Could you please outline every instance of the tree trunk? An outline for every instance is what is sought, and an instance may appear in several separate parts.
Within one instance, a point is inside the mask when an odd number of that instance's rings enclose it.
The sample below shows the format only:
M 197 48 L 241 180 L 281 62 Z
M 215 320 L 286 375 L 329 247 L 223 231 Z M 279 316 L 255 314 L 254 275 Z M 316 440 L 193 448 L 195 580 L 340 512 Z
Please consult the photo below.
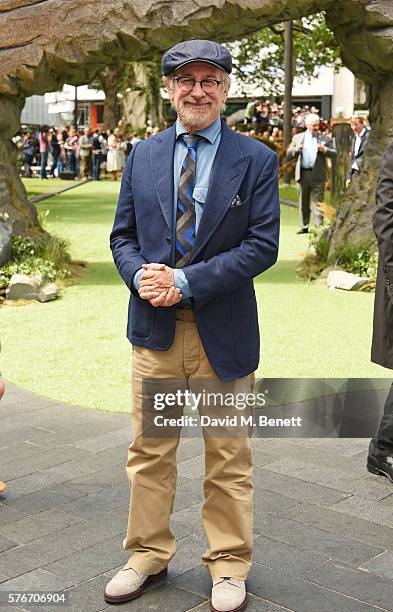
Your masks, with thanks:
M 381 158 L 385 149 L 393 137 L 393 76 L 368 86 L 368 94 L 369 118 L 371 130 L 365 153 L 365 162 L 360 173 L 354 177 L 350 186 L 339 205 L 332 231 L 329 255 L 329 260 L 333 260 L 337 252 L 344 243 L 349 241 L 355 244 L 371 244 L 374 239 L 372 224 L 372 219 L 375 203 L 375 187 Z
M 120 86 L 120 81 L 124 71 L 125 66 L 122 62 L 118 64 L 111 64 L 106 66 L 105 69 L 98 73 L 98 77 L 102 85 L 103 91 L 105 92 L 104 113 L 104 121 L 105 129 L 109 130 L 110 129 L 114 130 L 116 127 L 120 118 L 119 105 L 117 96 Z
M 17 146 L 12 142 L 12 138 L 20 129 L 20 115 L 24 105 L 24 98 L 18 97 L 0 96 L 0 214 L 4 215 L 11 226 L 13 234 L 35 238 L 46 235 L 39 223 L 35 207 L 28 200 L 25 188 L 19 175 L 17 160 Z

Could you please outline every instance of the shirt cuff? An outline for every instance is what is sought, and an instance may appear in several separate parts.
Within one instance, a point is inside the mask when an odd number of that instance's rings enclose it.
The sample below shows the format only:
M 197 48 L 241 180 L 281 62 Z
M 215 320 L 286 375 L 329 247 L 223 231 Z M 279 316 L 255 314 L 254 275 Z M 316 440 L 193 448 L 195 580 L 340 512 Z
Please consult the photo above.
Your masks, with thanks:
M 186 277 L 183 270 L 179 268 L 175 268 L 177 269 L 173 269 L 175 286 L 177 288 L 179 288 L 183 298 L 188 298 L 193 296 Z
M 143 274 L 144 270 L 143 268 L 139 268 L 141 269 L 137 270 L 133 277 L 132 281 L 134 288 L 138 291 L 139 291 L 139 287 L 142 274 Z

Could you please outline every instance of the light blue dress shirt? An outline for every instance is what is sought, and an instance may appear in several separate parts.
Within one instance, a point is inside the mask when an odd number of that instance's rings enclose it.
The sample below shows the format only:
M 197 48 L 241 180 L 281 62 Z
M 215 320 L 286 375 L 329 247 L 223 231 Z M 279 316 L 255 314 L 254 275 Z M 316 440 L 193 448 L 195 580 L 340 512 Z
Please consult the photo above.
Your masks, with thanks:
M 309 169 L 314 167 L 318 151 L 318 139 L 309 132 L 311 131 L 307 129 L 304 136 L 302 152 L 301 163 L 301 168 Z
M 195 204 L 196 226 L 196 233 L 200 222 L 209 186 L 212 168 L 215 157 L 221 138 L 221 120 L 219 116 L 215 122 L 205 129 L 192 132 L 205 138 L 198 140 L 197 146 L 196 169 L 196 179 L 193 193 L 193 197 Z M 184 141 L 178 138 L 181 134 L 188 133 L 181 123 L 179 119 L 176 120 L 176 140 L 174 152 L 174 198 L 173 213 L 172 236 L 172 250 L 171 257 L 174 274 L 175 286 L 179 288 L 184 298 L 188 298 L 193 297 L 183 270 L 179 268 L 174 268 L 175 249 L 176 241 L 176 218 L 178 191 L 181 169 L 185 158 L 187 154 L 187 147 Z M 142 274 L 144 270 L 140 269 L 135 274 L 133 280 L 134 287 L 138 290 Z M 185 299 L 179 304 L 186 305 L 187 303 Z

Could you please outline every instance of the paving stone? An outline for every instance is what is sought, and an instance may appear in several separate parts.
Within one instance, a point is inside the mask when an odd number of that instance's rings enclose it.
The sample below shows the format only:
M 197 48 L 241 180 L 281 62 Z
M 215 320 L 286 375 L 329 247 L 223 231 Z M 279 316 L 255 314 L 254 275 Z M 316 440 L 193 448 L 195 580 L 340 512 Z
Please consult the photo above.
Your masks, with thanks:
M 368 561 L 361 566 L 361 569 L 374 573 L 389 579 L 393 580 L 393 551 L 385 551 L 374 558 L 373 558 Z
M 122 548 L 120 538 L 115 536 L 108 539 L 104 539 L 93 546 L 74 553 L 49 564 L 43 567 L 47 570 L 70 581 L 74 584 L 85 581 L 90 578 L 100 575 L 108 570 L 119 566 L 123 567 L 129 558 L 129 554 L 125 553 Z
M 197 530 L 193 525 L 187 525 L 171 519 L 170 525 L 175 536 L 176 540 L 180 540 L 201 530 L 202 529 Z
M 375 499 L 380 499 L 391 494 L 391 487 L 386 479 L 378 479 L 378 484 L 375 479 L 367 478 L 360 478 L 361 474 L 357 474 L 348 466 L 347 470 L 343 472 L 335 468 L 323 466 L 317 464 L 307 463 L 299 459 L 287 458 L 287 459 L 274 462 L 269 464 L 268 469 L 274 472 L 285 474 L 291 473 L 294 478 L 310 482 L 335 489 L 348 494 L 356 494 L 359 496 Z M 367 474 L 366 469 L 361 466 L 361 471 Z
M 51 509 L 38 513 L 32 516 L 27 516 L 0 529 L 0 533 L 10 539 L 12 539 L 20 544 L 25 543 L 74 524 L 80 522 L 80 518 L 64 512 L 58 509 Z
M 393 582 L 379 576 L 361 570 L 357 570 L 333 563 L 329 561 L 324 564 L 311 570 L 305 574 L 304 578 L 311 582 L 359 599 L 370 604 L 386 610 L 393 610 Z
M 25 495 L 14 495 L 14 491 L 12 486 L 7 489 L 7 496 L 2 503 L 10 509 L 13 508 L 18 510 L 22 513 L 23 511 L 27 512 L 31 515 L 55 507 L 59 507 L 63 504 L 83 497 L 87 495 L 86 491 L 82 488 L 73 487 L 62 484 L 58 484 L 36 492 Z M 4 525 L 3 524 L 0 505 L 0 525 Z M 23 516 L 21 513 L 20 519 Z
M 106 576 L 100 576 L 63 591 L 67 598 L 67 603 L 64 609 L 68 612 L 96 612 L 107 607 L 106 603 L 103 596 L 106 584 L 108 580 Z M 55 607 L 38 606 L 30 608 L 35 612 L 54 612 Z M 57 606 L 55 609 L 62 610 L 64 606 Z
M 203 498 L 203 495 L 198 482 L 197 482 L 195 487 L 192 487 L 187 484 L 186 485 L 178 486 L 176 492 L 174 508 L 174 512 L 178 511 L 201 502 Z
M 74 443 L 75 447 L 91 452 L 98 452 L 122 444 L 125 458 L 126 456 L 126 450 L 131 442 L 132 439 L 130 429 L 124 428 L 116 429 L 111 431 L 79 440 Z
M 124 460 L 122 463 L 112 465 L 108 467 L 104 467 L 94 472 L 89 472 L 77 475 L 67 481 L 67 484 L 73 487 L 78 486 L 85 487 L 86 493 L 93 493 L 106 487 L 110 487 L 123 482 L 125 487 L 128 487 L 128 483 L 125 468 Z
M 201 559 L 203 554 L 207 548 L 207 543 L 204 535 L 202 532 L 198 532 L 188 537 L 184 538 L 177 543 L 177 553 L 171 561 L 169 567 L 171 577 L 174 577 L 196 567 L 201 566 Z
M 39 470 L 43 470 L 50 467 L 64 464 L 76 458 L 80 459 L 89 455 L 85 451 L 69 446 L 65 446 L 45 452 L 34 455 L 27 460 L 25 458 L 20 460 L 8 463 L 2 466 L 1 470 L 3 479 L 9 481 L 18 478 L 27 474 L 31 474 Z
M 18 543 L 17 542 L 5 537 L 1 536 L 0 537 L 0 553 L 4 551 L 14 547 L 18 545 Z
M 204 451 L 204 445 L 203 441 L 199 438 L 195 438 L 191 439 L 189 438 L 181 441 L 177 450 L 177 461 L 179 462 L 195 457 L 203 455 Z
M 200 477 L 205 474 L 205 463 L 204 456 L 200 455 L 178 463 L 178 472 L 181 476 L 185 476 L 191 479 L 195 479 Z
M 291 440 L 291 443 L 299 445 L 302 448 L 308 448 L 320 451 L 324 456 L 326 453 L 326 444 L 328 444 L 332 454 L 336 456 L 341 455 L 344 457 L 355 457 L 362 452 L 368 451 L 369 443 L 369 439 L 363 438 L 351 438 L 349 442 L 347 438 L 329 438 L 329 441 L 325 438 L 307 438 L 300 441 Z
M 60 577 L 42 568 L 29 572 L 0 584 L 0 590 L 3 591 L 60 591 L 73 585 L 72 581 Z
M 202 503 L 197 503 L 173 513 L 172 516 L 173 520 L 180 522 L 192 527 L 197 531 L 202 528 Z
M 281 572 L 276 571 L 265 572 L 258 576 L 253 577 L 248 583 L 248 591 L 256 595 L 296 612 L 375 612 L 375 607 L 362 602 L 355 598 L 350 598 L 302 579 L 293 577 Z
M 124 518 L 115 511 L 91 520 L 76 524 L 22 545 L 8 550 L 0 554 L 0 573 L 8 578 L 12 578 L 50 563 L 63 557 L 93 545 L 111 536 L 123 534 L 125 527 Z
M 392 509 L 388 507 L 382 506 L 377 502 L 361 498 L 357 496 L 353 496 L 333 506 L 332 509 L 338 512 L 352 515 L 376 523 L 393 528 L 393 518 Z
M 254 469 L 254 482 L 256 486 L 261 485 L 263 489 L 277 492 L 302 501 L 308 501 L 329 506 L 348 497 L 349 495 L 333 489 L 304 481 L 287 475 L 277 473 L 264 468 Z
M 114 509 L 125 505 L 129 506 L 130 493 L 128 489 L 124 487 L 121 491 L 113 488 L 109 489 L 105 489 L 70 502 L 64 504 L 60 506 L 61 510 L 72 515 L 86 519 L 106 513 Z
M 193 592 L 203 597 L 208 598 L 211 596 L 212 581 L 209 572 L 205 566 L 200 565 L 192 569 L 179 575 L 173 576 L 169 571 L 168 580 L 174 584 L 182 588 Z
M 3 466 L 9 463 L 22 460 L 35 455 L 42 453 L 46 451 L 45 447 L 43 447 L 37 444 L 25 441 L 18 441 L 6 446 L 0 448 L 0 465 Z
M 27 507 L 24 512 L 19 511 L 11 507 L 8 507 L 2 503 L 0 503 L 0 525 L 3 526 L 8 525 L 8 524 L 19 520 L 25 516 L 27 512 Z
M 337 536 L 348 538 L 386 549 L 393 549 L 393 529 L 343 513 L 339 513 L 333 510 L 307 503 L 304 503 L 295 507 L 282 511 L 281 515 L 299 522 L 314 526 L 322 529 Z
M 185 612 L 193 608 L 204 601 L 202 597 L 176 587 L 171 584 L 164 584 L 151 589 L 144 593 L 142 597 L 126 603 L 122 605 L 121 609 L 132 612 L 160 611 L 168 611 Z M 109 609 L 113 610 L 113 607 L 104 609 Z
M 277 447 L 273 448 L 271 444 L 263 446 L 257 446 L 252 448 L 252 459 L 254 467 L 256 468 L 264 466 L 277 460 L 282 454 Z
M 296 548 L 292 546 L 283 543 L 277 540 L 270 539 L 260 535 L 256 540 L 253 557 L 258 562 L 260 562 L 272 568 L 276 568 L 291 575 L 299 576 L 307 570 L 324 562 L 329 558 L 327 555 L 322 555 Z
M 272 539 L 276 539 L 282 542 L 303 550 L 311 551 L 332 559 L 357 566 L 383 552 L 383 548 L 348 539 L 342 535 L 334 535 L 323 530 L 287 518 L 258 511 L 254 519 L 255 528 L 258 533 Z M 257 541 L 257 548 L 260 549 L 259 537 Z M 265 562 L 260 555 L 258 560 Z M 267 559 L 265 565 L 271 565 Z
M 298 499 L 291 498 L 276 492 L 263 489 L 259 483 L 254 486 L 254 494 L 253 499 L 255 515 L 261 511 L 270 512 L 278 512 L 296 505 L 300 503 Z
M 256 596 L 252 594 L 248 593 L 247 598 L 247 612 L 288 612 L 289 608 L 284 608 L 278 605 Z M 211 612 L 210 603 L 206 602 L 196 607 L 189 610 L 192 612 Z

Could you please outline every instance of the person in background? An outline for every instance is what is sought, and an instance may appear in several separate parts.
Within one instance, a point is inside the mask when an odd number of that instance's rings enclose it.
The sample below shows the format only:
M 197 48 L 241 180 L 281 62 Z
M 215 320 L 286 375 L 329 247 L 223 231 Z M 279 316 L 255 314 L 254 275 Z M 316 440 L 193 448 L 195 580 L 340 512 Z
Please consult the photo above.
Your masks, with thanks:
M 34 142 L 32 136 L 30 132 L 25 132 L 23 135 L 22 147 L 23 155 L 24 177 L 31 177 L 32 175 L 31 166 L 33 162 L 34 148 Z
M 393 369 L 393 227 L 393 143 L 391 143 L 386 150 L 381 163 L 376 188 L 376 207 L 373 219 L 373 228 L 378 244 L 379 259 L 375 293 L 371 361 L 386 368 Z M 367 468 L 370 472 L 386 477 L 393 483 L 393 383 L 384 404 L 384 412 L 377 431 L 370 442 L 367 460 Z
M 297 233 L 301 234 L 308 233 L 311 209 L 315 227 L 320 226 L 323 220 L 323 216 L 317 204 L 323 202 L 326 177 L 326 157 L 336 157 L 337 152 L 331 140 L 320 134 L 320 119 L 318 115 L 310 113 L 306 117 L 306 130 L 293 136 L 291 143 L 287 151 L 287 159 L 297 159 L 295 174 L 295 178 L 299 186 L 299 196 L 300 228 Z
M 92 176 L 93 180 L 100 180 L 100 170 L 102 154 L 102 146 L 99 131 L 96 129 L 93 134 L 92 141 Z
M 3 396 L 5 391 L 5 385 L 0 371 L 0 401 Z M 5 483 L 0 480 L 0 493 L 4 492 L 6 489 L 7 488 Z M 0 345 L 0 353 L 1 351 L 1 343 Z
M 360 116 L 354 116 L 351 120 L 351 125 L 354 135 L 352 142 L 351 155 L 351 165 L 348 171 L 346 183 L 347 188 L 349 186 L 355 174 L 359 173 L 364 160 L 364 152 L 369 135 L 369 131 L 365 124 L 364 118 Z
M 83 135 L 79 136 L 80 161 L 80 178 L 88 178 L 90 173 L 90 162 L 92 146 L 92 141 L 89 135 L 89 128 L 85 127 L 83 131 Z
M 109 130 L 108 142 L 107 165 L 107 171 L 112 174 L 112 180 L 116 181 L 118 177 L 118 173 L 121 171 L 122 167 L 121 161 L 119 153 L 119 143 L 117 138 L 113 130 Z
M 55 175 L 55 169 L 57 168 L 60 152 L 60 148 L 57 136 L 55 130 L 51 128 L 48 133 L 49 149 L 52 156 L 52 162 L 50 172 L 50 174 L 54 179 Z
M 76 175 L 76 146 L 78 139 L 77 131 L 75 129 L 71 129 L 69 135 L 65 142 L 64 148 L 65 148 L 67 159 L 67 169 L 72 172 Z
M 48 159 L 49 151 L 49 143 L 48 136 L 46 128 L 42 127 L 40 131 L 39 138 L 40 165 L 40 179 L 47 179 L 46 168 Z

